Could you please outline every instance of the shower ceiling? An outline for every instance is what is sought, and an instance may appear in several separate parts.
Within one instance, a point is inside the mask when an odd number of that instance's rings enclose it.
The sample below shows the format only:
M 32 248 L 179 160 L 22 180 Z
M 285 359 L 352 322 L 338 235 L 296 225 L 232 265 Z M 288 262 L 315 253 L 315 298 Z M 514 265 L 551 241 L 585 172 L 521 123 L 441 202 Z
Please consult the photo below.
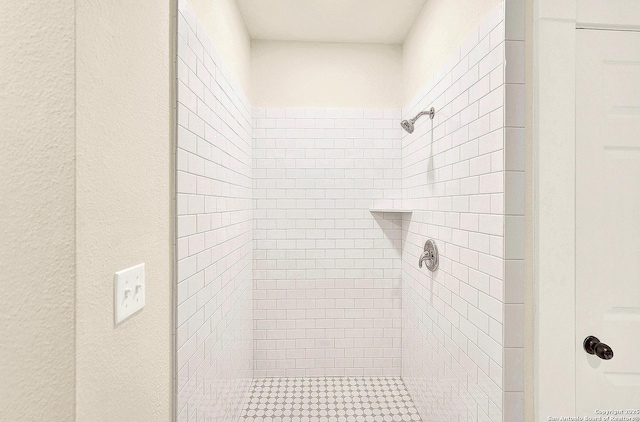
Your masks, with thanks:
M 409 33 L 426 0 L 237 0 L 251 39 L 294 41 L 343 42 L 401 44 Z

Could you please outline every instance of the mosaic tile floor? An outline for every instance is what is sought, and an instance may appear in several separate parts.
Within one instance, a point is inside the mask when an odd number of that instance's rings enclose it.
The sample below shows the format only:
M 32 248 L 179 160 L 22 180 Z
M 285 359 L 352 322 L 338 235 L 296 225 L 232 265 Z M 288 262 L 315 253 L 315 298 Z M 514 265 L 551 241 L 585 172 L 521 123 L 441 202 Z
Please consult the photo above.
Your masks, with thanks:
M 327 378 L 270 378 L 254 379 L 248 401 L 241 414 L 240 422 L 371 422 L 422 421 L 401 378 L 397 377 L 331 377 Z

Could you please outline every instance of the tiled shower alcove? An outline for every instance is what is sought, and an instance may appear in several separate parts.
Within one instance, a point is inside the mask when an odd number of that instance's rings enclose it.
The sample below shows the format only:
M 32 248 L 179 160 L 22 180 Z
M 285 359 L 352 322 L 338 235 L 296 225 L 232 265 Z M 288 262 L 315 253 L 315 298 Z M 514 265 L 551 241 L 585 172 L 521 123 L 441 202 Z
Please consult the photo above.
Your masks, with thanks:
M 455 420 L 519 421 L 523 419 L 523 381 L 524 81 L 523 0 L 504 0 L 457 48 L 446 63 L 402 109 L 253 108 L 217 52 L 187 0 L 180 0 L 177 26 L 176 275 L 176 420 L 247 421 L 364 421 Z M 432 274 L 416 265 L 426 239 L 434 239 L 441 253 L 440 269 Z M 399 121 L 434 106 L 436 118 L 419 120 L 412 135 L 401 131 Z M 411 213 L 369 212 L 373 208 L 410 209 Z

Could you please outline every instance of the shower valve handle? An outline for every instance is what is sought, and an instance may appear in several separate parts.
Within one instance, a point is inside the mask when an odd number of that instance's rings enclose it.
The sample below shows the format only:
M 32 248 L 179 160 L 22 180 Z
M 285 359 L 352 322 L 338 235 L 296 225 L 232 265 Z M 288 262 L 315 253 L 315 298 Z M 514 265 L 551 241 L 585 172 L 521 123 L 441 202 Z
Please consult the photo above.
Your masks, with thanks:
M 419 261 L 419 267 L 422 268 L 424 262 L 426 261 L 428 267 L 431 265 L 434 258 L 434 255 L 432 251 L 426 252 L 426 251 L 421 254 Z
M 419 259 L 419 268 L 421 268 L 425 262 L 428 269 L 433 272 L 437 270 L 439 263 L 439 258 L 437 246 L 433 240 L 430 239 L 426 241 L 424 246 L 424 250 Z

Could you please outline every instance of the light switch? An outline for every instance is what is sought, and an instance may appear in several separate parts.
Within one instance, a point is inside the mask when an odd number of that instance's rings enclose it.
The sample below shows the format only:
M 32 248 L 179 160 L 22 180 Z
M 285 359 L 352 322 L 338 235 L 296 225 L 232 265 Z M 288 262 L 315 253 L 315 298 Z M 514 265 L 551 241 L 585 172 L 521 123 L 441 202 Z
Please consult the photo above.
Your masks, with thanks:
M 114 313 L 116 325 L 122 322 L 143 308 L 145 304 L 145 270 L 144 263 L 143 263 L 130 268 L 116 272 L 114 279 Z

